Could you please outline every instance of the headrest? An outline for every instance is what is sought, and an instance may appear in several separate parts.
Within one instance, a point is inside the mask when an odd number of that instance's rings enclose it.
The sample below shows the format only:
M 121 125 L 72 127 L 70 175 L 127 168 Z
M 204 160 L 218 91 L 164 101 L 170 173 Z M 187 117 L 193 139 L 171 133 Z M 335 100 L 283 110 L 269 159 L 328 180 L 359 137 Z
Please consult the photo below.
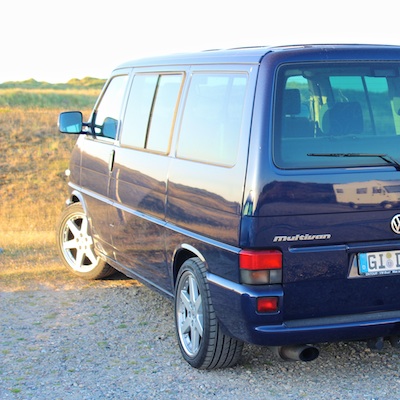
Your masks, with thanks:
M 363 118 L 361 106 L 358 102 L 349 102 L 345 103 L 336 103 L 332 108 L 327 110 L 323 117 L 322 128 L 324 133 L 330 135 L 340 135 L 359 134 L 363 132 Z
M 295 115 L 300 114 L 301 110 L 301 101 L 300 90 L 298 89 L 287 89 L 284 91 L 283 100 L 283 114 L 286 115 Z

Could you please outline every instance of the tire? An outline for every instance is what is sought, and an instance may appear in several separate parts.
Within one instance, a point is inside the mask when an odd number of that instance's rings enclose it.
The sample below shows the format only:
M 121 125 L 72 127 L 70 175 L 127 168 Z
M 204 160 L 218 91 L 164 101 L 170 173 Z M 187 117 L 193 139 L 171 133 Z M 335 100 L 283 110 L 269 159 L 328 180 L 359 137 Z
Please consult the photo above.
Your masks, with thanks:
M 175 290 L 175 325 L 180 349 L 184 359 L 194 368 L 211 370 L 212 369 L 230 367 L 235 365 L 241 356 L 243 343 L 224 334 L 221 330 L 212 305 L 206 277 L 206 269 L 204 263 L 198 258 L 192 258 L 184 262 L 178 274 Z
M 57 248 L 63 262 L 70 271 L 82 278 L 89 279 L 100 279 L 111 275 L 116 271 L 97 255 L 94 250 L 94 243 L 90 231 L 88 219 L 80 203 L 74 203 L 66 208 L 62 214 L 57 229 Z

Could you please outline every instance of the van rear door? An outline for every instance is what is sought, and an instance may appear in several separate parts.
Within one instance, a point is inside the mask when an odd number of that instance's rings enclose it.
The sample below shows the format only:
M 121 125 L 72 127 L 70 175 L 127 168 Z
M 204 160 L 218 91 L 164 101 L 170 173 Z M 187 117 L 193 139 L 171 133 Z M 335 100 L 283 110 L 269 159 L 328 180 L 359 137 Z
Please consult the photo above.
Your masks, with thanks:
M 280 249 L 283 253 L 284 320 L 289 320 L 398 310 L 400 306 L 400 232 L 399 228 L 400 214 L 400 64 L 396 62 L 327 61 L 322 62 L 290 63 L 281 65 L 278 69 L 274 96 L 275 100 L 271 144 L 273 148 L 273 158 L 266 154 L 260 165 L 262 176 L 259 193 L 253 217 L 256 221 L 256 232 L 244 246 Z

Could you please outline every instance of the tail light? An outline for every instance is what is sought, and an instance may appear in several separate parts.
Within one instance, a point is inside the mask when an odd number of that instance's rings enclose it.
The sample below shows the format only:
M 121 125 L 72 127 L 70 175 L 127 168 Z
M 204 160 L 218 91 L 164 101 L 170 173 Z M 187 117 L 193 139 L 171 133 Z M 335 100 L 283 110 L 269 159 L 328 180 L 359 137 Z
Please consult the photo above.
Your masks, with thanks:
M 257 298 L 257 312 L 262 313 L 270 313 L 277 312 L 278 310 L 278 297 L 259 297 L 261 298 Z
M 250 250 L 242 250 L 239 254 L 239 258 L 241 282 L 245 284 L 261 285 L 262 284 L 275 284 L 282 283 L 282 253 L 277 250 L 266 250 L 262 251 Z

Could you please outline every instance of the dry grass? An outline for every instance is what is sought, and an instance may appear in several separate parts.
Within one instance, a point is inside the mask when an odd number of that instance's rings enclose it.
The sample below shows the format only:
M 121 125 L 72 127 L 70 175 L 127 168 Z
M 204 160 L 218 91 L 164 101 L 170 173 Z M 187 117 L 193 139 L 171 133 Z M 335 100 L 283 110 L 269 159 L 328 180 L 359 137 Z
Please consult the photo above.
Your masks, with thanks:
M 9 231 L 47 231 L 52 230 L 58 215 L 63 206 L 67 191 L 67 187 L 64 172 L 68 165 L 71 150 L 76 140 L 75 136 L 60 135 L 57 128 L 57 117 L 61 110 L 55 109 L 16 109 L 0 109 L 0 148 L 4 150 L 0 163 L 0 197 L 1 201 L 0 216 L 0 232 Z
M 56 251 L 55 227 L 60 214 L 64 207 L 67 194 L 67 180 L 63 172 L 68 168 L 71 151 L 77 138 L 75 135 L 64 135 L 59 132 L 57 126 L 58 114 L 63 110 L 56 108 L 0 108 L 0 146 L 2 153 L 0 166 L 0 297 L 2 292 L 49 290 L 67 290 L 79 288 L 96 287 L 129 286 L 135 284 L 135 281 L 128 280 L 119 273 L 106 281 L 89 281 L 77 278 L 64 267 Z M 86 119 L 90 116 L 90 110 L 82 110 Z
M 57 127 L 57 120 L 60 109 L 42 109 L 0 108 L 0 146 L 2 153 L 0 164 L 0 291 L 13 289 L 18 290 L 51 282 L 63 277 L 68 280 L 68 273 L 61 264 L 55 249 L 55 224 L 64 205 L 67 192 L 67 183 L 64 172 L 68 165 L 71 150 L 77 137 L 59 134 Z
M 60 279 L 64 281 L 73 278 L 68 276 L 68 271 L 63 267 L 57 255 L 54 244 L 55 242 L 55 236 L 53 231 L 20 231 L 16 232 L 10 231 L 2 232 L 0 241 L 3 251 L 0 255 L 1 264 L 0 283 L 0 292 L 13 291 L 28 290 L 52 286 Z
M 90 281 L 78 278 L 67 270 L 63 265 L 57 254 L 55 246 L 55 231 L 6 231 L 1 234 L 0 242 L 2 246 L 2 251 L 0 255 L 0 297 L 2 292 L 36 291 L 41 290 L 74 290 L 92 287 L 100 288 L 140 286 L 138 282 L 128 279 L 123 275 L 118 273 L 107 279 L 102 281 Z

